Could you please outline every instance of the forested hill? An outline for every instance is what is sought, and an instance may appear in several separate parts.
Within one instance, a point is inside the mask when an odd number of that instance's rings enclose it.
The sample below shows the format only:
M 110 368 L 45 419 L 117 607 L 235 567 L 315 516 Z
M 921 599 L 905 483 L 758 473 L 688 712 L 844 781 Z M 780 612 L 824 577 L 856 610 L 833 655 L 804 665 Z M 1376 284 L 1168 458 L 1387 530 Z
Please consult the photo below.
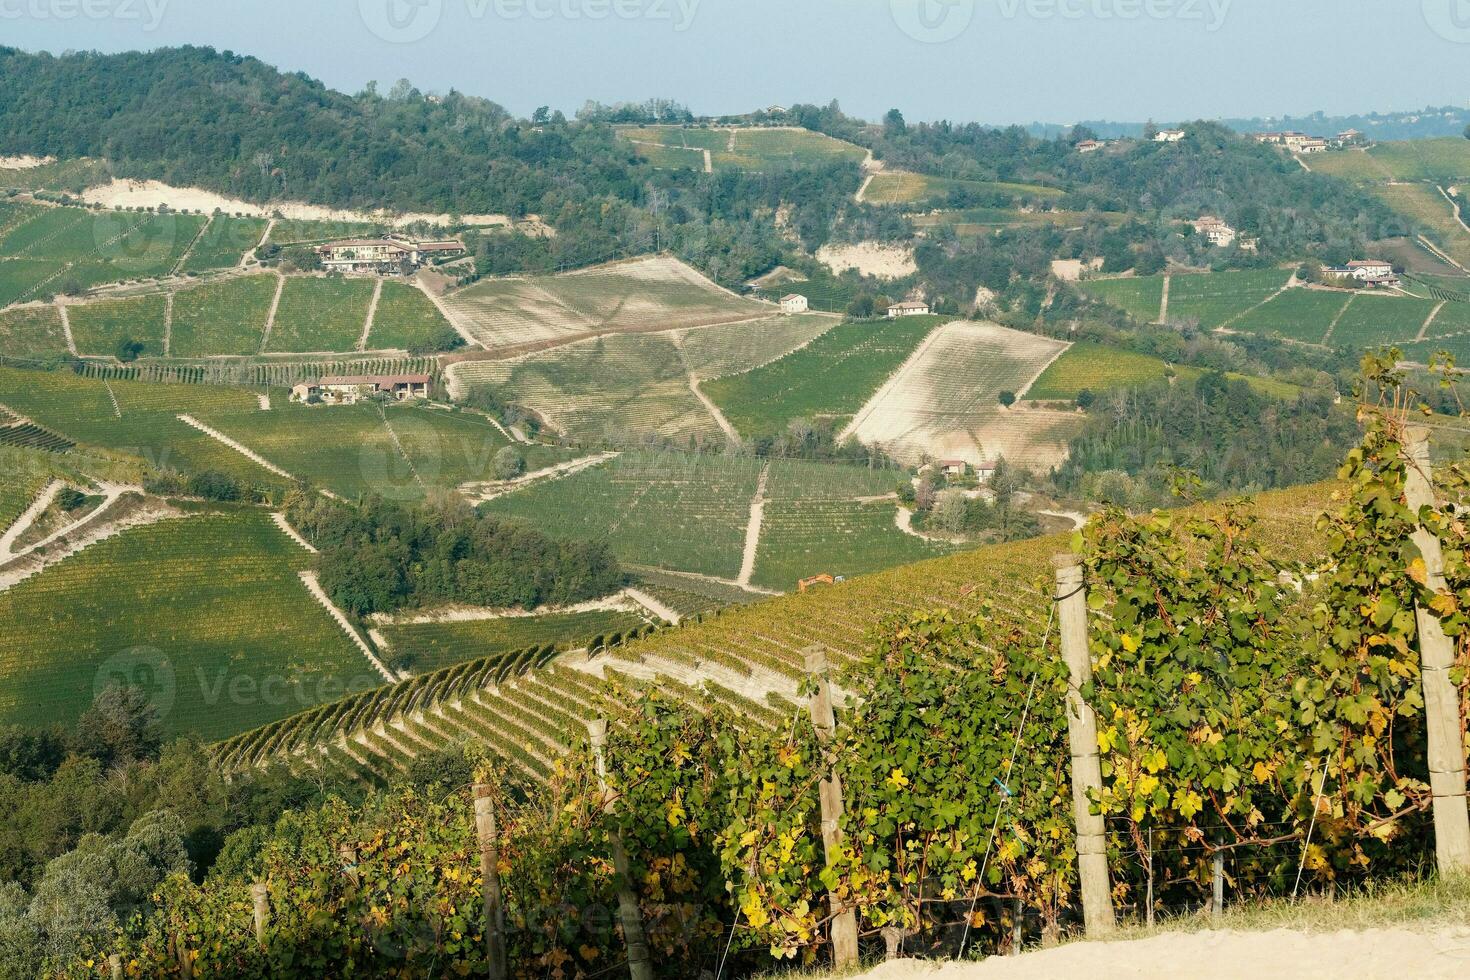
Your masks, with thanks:
M 108 55 L 83 53 L 55 56 L 0 48 L 0 144 L 13 153 L 108 159 L 118 176 L 160 179 L 174 184 L 204 187 L 258 202 L 293 199 L 344 207 L 519 214 L 555 211 L 561 201 L 601 194 L 630 195 L 635 184 L 627 178 L 633 155 L 608 125 L 524 126 L 492 101 L 453 93 L 432 101 L 405 86 L 383 97 L 370 90 L 356 97 L 335 92 L 303 74 L 285 74 L 254 58 L 194 47 Z

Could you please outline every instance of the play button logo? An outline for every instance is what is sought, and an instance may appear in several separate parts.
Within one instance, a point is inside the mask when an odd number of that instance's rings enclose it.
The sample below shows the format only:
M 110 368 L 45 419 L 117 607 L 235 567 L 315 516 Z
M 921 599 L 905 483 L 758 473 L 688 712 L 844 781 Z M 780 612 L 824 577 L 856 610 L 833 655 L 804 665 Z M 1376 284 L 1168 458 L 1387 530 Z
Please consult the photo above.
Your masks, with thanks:
M 374 35 L 387 42 L 397 44 L 407 44 L 422 40 L 435 30 L 443 14 L 443 0 L 359 0 L 360 15 L 364 23 Z

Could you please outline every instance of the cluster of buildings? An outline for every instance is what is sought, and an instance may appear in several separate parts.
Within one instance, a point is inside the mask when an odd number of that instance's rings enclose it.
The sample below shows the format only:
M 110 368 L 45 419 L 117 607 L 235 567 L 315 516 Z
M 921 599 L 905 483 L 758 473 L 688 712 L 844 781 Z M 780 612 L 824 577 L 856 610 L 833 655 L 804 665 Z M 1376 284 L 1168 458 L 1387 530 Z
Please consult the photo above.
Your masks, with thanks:
M 422 241 L 391 236 L 377 239 L 351 239 L 320 245 L 315 249 L 325 270 L 346 273 L 390 274 L 406 270 L 415 270 L 434 259 L 458 255 L 465 252 L 465 245 L 457 239 Z
M 1394 288 L 1402 285 L 1402 280 L 1394 271 L 1392 264 L 1383 260 L 1355 260 L 1342 267 L 1324 267 L 1323 275 L 1352 280 L 1356 284 L 1372 288 Z
M 290 398 L 293 402 L 317 402 L 333 405 L 349 405 L 379 394 L 386 394 L 399 401 L 428 398 L 432 379 L 429 374 L 402 374 L 398 375 L 366 375 L 324 376 L 315 381 L 299 383 L 292 388 Z
M 1353 128 L 1340 133 L 1331 140 L 1312 136 L 1297 131 L 1267 132 L 1251 134 L 1258 143 L 1283 146 L 1292 152 L 1304 154 L 1322 153 L 1331 148 L 1342 148 L 1363 144 L 1365 140 L 1363 133 Z

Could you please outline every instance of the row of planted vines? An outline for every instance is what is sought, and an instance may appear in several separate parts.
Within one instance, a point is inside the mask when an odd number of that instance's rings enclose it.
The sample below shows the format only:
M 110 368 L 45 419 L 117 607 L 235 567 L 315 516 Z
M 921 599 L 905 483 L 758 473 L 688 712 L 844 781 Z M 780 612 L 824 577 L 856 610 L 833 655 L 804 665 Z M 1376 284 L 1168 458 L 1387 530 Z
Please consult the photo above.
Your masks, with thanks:
M 523 977 L 588 977 L 626 973 L 612 844 L 622 841 L 658 976 L 741 975 L 784 961 L 823 961 L 835 911 L 853 910 L 870 953 L 888 941 L 915 955 L 974 955 L 1055 938 L 1080 923 L 1066 700 L 1069 682 L 1053 615 L 982 605 L 976 613 L 909 613 L 893 619 L 835 680 L 857 695 L 824 743 L 801 710 L 777 723 L 648 693 L 614 714 L 605 796 L 582 744 L 537 786 L 498 778 L 491 762 L 476 775 L 493 784 L 511 975 Z M 1227 505 L 1141 518 L 1104 512 L 1076 540 L 1085 564 L 1093 679 L 1080 692 L 1096 713 L 1103 782 L 1091 805 L 1104 817 L 1113 904 L 1127 918 L 1203 907 L 1219 866 L 1232 902 L 1334 887 L 1423 869 L 1433 849 L 1415 605 L 1431 610 L 1460 652 L 1453 678 L 1465 711 L 1466 609 L 1470 607 L 1470 533 L 1454 511 L 1470 472 L 1450 469 L 1437 506 L 1416 515 L 1404 503 L 1403 412 L 1369 411 L 1366 442 L 1347 459 L 1336 513 L 1321 518 L 1329 549 L 1308 561 L 1280 559 L 1240 508 Z M 197 885 L 179 879 L 159 896 L 162 911 L 115 944 L 133 975 L 171 975 L 186 960 L 196 976 L 250 976 L 483 974 L 487 968 L 479 851 L 466 787 L 387 793 L 358 811 L 339 806 L 285 818 L 271 839 L 253 841 L 246 871 Z M 834 770 L 842 782 L 841 844 L 830 855 L 824 847 L 819 783 Z M 1421 520 L 1444 544 L 1448 587 L 1435 593 L 1411 534 Z M 272 914 L 260 944 L 251 929 L 249 886 L 264 881 Z

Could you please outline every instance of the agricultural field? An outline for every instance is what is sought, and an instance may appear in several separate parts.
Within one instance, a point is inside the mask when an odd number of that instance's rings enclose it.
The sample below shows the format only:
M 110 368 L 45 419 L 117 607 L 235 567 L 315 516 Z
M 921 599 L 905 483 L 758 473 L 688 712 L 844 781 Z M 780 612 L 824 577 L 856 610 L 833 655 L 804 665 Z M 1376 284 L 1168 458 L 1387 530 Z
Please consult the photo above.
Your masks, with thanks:
M 636 145 L 637 151 L 655 166 L 671 169 L 704 170 L 704 151 L 709 150 L 713 170 L 769 171 L 787 167 L 823 164 L 838 161 L 861 162 L 867 154 L 862 148 L 813 131 L 791 128 L 700 129 L 674 126 L 619 127 L 619 134 Z
M 564 648 L 577 648 L 596 638 L 631 631 L 646 624 L 645 617 L 630 611 L 608 610 L 511 617 L 492 619 L 381 626 L 378 631 L 387 639 L 390 655 L 398 662 L 407 662 L 414 673 L 423 673 L 477 658 L 548 645 Z
M 65 354 L 67 349 L 59 311 L 52 305 L 34 305 L 14 308 L 0 311 L 0 356 L 19 358 Z
M 1145 323 L 1154 323 L 1158 321 L 1161 308 L 1164 276 L 1150 276 L 1149 277 L 1085 280 L 1077 284 L 1080 290 L 1098 300 L 1109 304 L 1125 311 L 1136 320 Z
M 1016 201 L 1059 198 L 1064 194 L 1060 189 L 1034 184 L 956 179 L 898 171 L 886 171 L 875 174 L 862 199 L 871 204 L 920 205 L 942 203 L 952 192 L 961 191 L 979 195 L 1001 195 Z
M 0 188 L 28 191 L 44 190 L 61 191 L 76 195 L 89 187 L 107 182 L 112 174 L 106 161 L 87 158 L 52 161 L 34 167 L 0 169 Z
M 259 353 L 270 309 L 278 287 L 278 278 L 273 275 L 255 275 L 181 290 L 175 295 L 169 353 L 175 357 L 204 357 L 220 355 L 249 355 Z
M 670 439 L 723 440 L 723 436 L 713 416 L 691 391 L 690 376 L 713 377 L 750 370 L 781 357 L 831 328 L 834 318 L 809 315 L 699 328 L 677 333 L 609 335 L 505 361 L 464 363 L 453 367 L 456 390 L 489 385 L 508 401 L 534 409 L 557 431 L 584 439 L 620 443 L 651 432 Z
M 430 299 L 419 289 L 399 282 L 385 281 L 382 285 L 382 291 L 367 345 L 367 349 L 386 350 L 420 350 L 438 347 L 447 334 L 457 337 L 448 323 Z
M 1321 343 L 1331 325 L 1342 314 L 1353 299 L 1353 294 L 1336 291 L 1294 288 L 1285 291 L 1265 304 L 1244 314 L 1230 324 L 1229 330 L 1267 335 L 1278 335 L 1284 338 L 1309 343 Z
M 859 468 L 780 460 L 771 462 L 766 494 L 767 498 L 753 581 L 756 585 L 781 591 L 795 591 L 799 580 L 821 574 L 849 577 L 931 558 L 954 549 L 902 533 L 896 525 L 897 501 L 871 498 L 893 494 L 906 475 L 896 471 L 872 471 Z
M 266 346 L 269 352 L 343 352 L 355 350 L 363 333 L 375 288 L 375 280 L 358 278 L 295 276 L 286 279 L 273 325 Z
M 1202 329 L 1211 330 L 1226 324 L 1234 318 L 1265 301 L 1285 286 L 1292 276 L 1292 271 L 1269 269 L 1263 270 L 1229 271 L 1194 275 L 1175 275 L 1171 277 L 1167 318 L 1169 322 L 1197 321 Z
M 844 314 L 860 293 L 859 287 L 835 275 L 825 267 L 821 267 L 797 281 L 790 281 L 758 291 L 758 296 L 771 302 L 776 302 L 787 293 L 796 292 L 807 297 L 810 310 L 839 314 Z
M 1141 385 L 1168 377 L 1170 366 L 1161 359 L 1128 350 L 1091 343 L 1077 343 L 1050 364 L 1027 393 L 1027 399 L 1037 401 L 1073 401 L 1084 389 L 1097 394 L 1113 388 Z
M 1073 412 L 1007 409 L 1000 404 L 1001 393 L 1021 394 L 1044 369 L 1068 348 L 1063 342 L 986 323 L 955 322 L 936 331 L 912 358 L 860 410 L 846 433 L 869 445 L 879 446 L 900 461 L 913 466 L 925 458 L 962 459 L 977 465 L 1003 454 L 1011 462 L 1045 471 L 1066 457 L 1066 439 L 1060 435 L 1080 427 L 1082 419 Z M 1035 431 L 1038 438 L 1029 441 L 1026 433 Z
M 382 681 L 299 580 L 297 571 L 308 566 L 309 556 L 275 527 L 266 512 L 243 510 L 170 520 L 129 530 L 100 542 L 0 594 L 0 723 L 38 726 L 73 722 L 107 683 L 131 681 L 149 686 L 168 734 L 220 739 Z
M 0 216 L 0 305 L 26 300 L 45 299 L 67 287 L 84 289 L 105 283 L 165 275 L 172 270 L 206 222 L 201 216 L 168 212 L 160 214 L 94 210 L 67 206 L 21 206 L 8 218 Z
M 269 241 L 280 246 L 325 242 L 345 238 L 372 237 L 382 233 L 382 228 L 372 224 L 338 221 L 298 219 L 279 219 L 272 225 Z
M 1025 211 L 1017 209 L 987 208 L 971 208 L 962 210 L 940 212 L 914 216 L 911 220 L 916 228 L 929 229 L 943 226 L 951 229 L 959 236 L 975 236 L 988 235 L 1002 229 L 1025 227 L 1052 226 L 1063 228 L 1081 228 L 1091 221 L 1100 221 L 1111 226 L 1121 225 L 1127 218 L 1127 214 L 1112 212 L 1089 212 L 1058 210 L 1038 211 Z
M 143 344 L 141 356 L 160 357 L 164 355 L 167 297 L 160 292 L 128 298 L 68 305 L 68 313 L 73 337 L 80 353 L 94 355 L 114 355 L 124 340 L 132 340 Z
M 1365 348 L 1383 344 L 1392 344 L 1410 341 L 1417 337 L 1429 316 L 1438 305 L 1436 301 L 1382 294 L 1360 293 L 1348 307 L 1325 342 L 1332 346 L 1346 348 Z
M 1309 161 L 1312 171 L 1361 182 L 1378 181 L 1430 181 L 1439 183 L 1454 182 L 1470 178 L 1470 141 L 1454 138 L 1442 138 L 1380 143 L 1368 149 L 1316 155 Z
M 1390 184 L 1373 187 L 1373 192 L 1392 208 L 1407 218 L 1451 258 L 1463 266 L 1470 267 L 1470 233 L 1455 215 L 1455 204 L 1446 198 L 1437 186 L 1426 184 Z
M 762 465 L 756 458 L 643 451 L 625 453 L 603 464 L 561 480 L 536 485 L 487 502 L 481 510 L 498 516 L 520 518 L 548 533 L 565 538 L 606 540 L 623 562 L 734 579 L 740 572 L 747 524 Z
M 419 406 L 361 404 L 349 406 L 308 406 L 277 400 L 270 412 L 206 414 L 197 417 L 293 476 L 351 499 L 375 493 L 391 501 L 416 501 L 436 490 L 450 489 L 466 482 L 492 480 L 492 457 L 509 443 L 486 419 L 467 413 L 451 413 Z M 565 460 L 570 453 L 550 447 L 522 447 L 528 468 L 534 470 Z
M 912 317 L 887 320 L 844 323 L 832 328 L 800 350 L 755 370 L 705 383 L 702 388 L 743 436 L 750 437 L 782 431 L 791 419 L 850 418 L 942 321 L 937 317 Z
M 0 367 L 0 403 L 77 443 L 98 447 L 141 460 L 149 465 L 186 472 L 219 471 L 256 485 L 283 486 L 284 481 L 227 447 L 176 418 L 181 413 L 212 417 L 240 416 L 247 422 L 260 415 L 256 393 L 242 389 L 213 386 L 165 384 L 123 380 L 105 381 L 79 377 L 69 371 L 26 371 Z
M 216 214 L 195 244 L 185 260 L 182 268 L 183 272 L 198 272 L 238 267 L 243 257 L 259 245 L 267 224 L 264 218 L 241 218 Z
M 474 337 L 490 350 L 528 349 L 600 334 L 647 331 L 709 325 L 771 315 L 770 306 L 734 296 L 675 258 L 656 256 L 549 276 L 485 280 L 446 296 L 444 301 Z
M 1443 337 L 1447 335 L 1455 335 L 1470 334 L 1470 302 L 1462 301 L 1458 302 L 1450 301 L 1441 305 L 1426 333 L 1426 337 Z

